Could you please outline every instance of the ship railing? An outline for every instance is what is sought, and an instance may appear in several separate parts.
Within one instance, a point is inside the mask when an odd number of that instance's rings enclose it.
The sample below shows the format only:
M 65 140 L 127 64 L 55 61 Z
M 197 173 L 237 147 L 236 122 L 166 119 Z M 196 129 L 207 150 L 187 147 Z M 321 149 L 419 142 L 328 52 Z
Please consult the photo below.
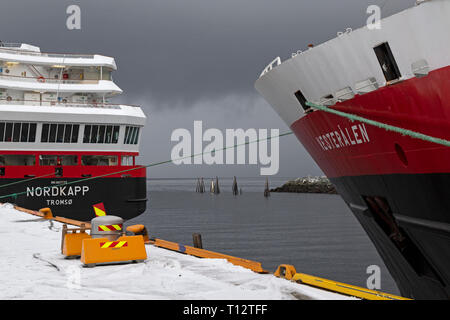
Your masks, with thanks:
M 44 53 L 40 52 L 28 51 L 21 49 L 21 44 L 7 43 L 2 43 L 0 46 L 0 52 L 22 55 L 37 56 L 43 57 L 66 58 L 76 58 L 93 59 L 95 55 L 87 54 L 70 54 L 48 53 Z
M 87 80 L 59 79 L 50 78 L 38 77 L 30 77 L 11 75 L 6 75 L 0 74 L 0 79 L 5 79 L 15 81 L 35 82 L 46 83 L 68 84 L 98 84 L 100 80 Z
M 349 86 L 348 86 L 336 92 L 335 97 L 336 100 L 341 102 L 347 100 L 352 99 L 355 95 L 352 88 Z
M 353 98 L 355 94 L 351 87 L 347 87 L 337 91 L 334 95 L 330 94 L 323 97 L 315 104 L 326 106 L 335 105 L 339 100 L 341 102 Z M 372 77 L 367 79 L 366 79 L 355 84 L 355 89 L 358 94 L 364 94 L 375 90 L 379 87 L 376 79 Z
M 377 80 L 373 77 L 369 77 L 371 78 L 366 79 L 355 84 L 355 88 L 358 93 L 358 94 L 362 94 L 370 92 L 375 90 L 378 89 L 379 86 Z
M 21 48 L 22 44 L 20 43 L 5 43 L 1 42 L 0 45 L 0 47 L 13 48 Z
M 277 57 L 269 64 L 267 66 L 262 72 L 260 75 L 261 78 L 264 74 L 265 74 L 270 71 L 275 67 L 280 65 L 281 63 L 281 58 L 279 57 Z
M 85 102 L 87 103 L 79 102 L 74 102 L 64 101 L 64 99 L 60 101 L 52 100 L 31 100 L 11 99 L 7 98 L 0 98 L 0 105 L 15 105 L 38 106 L 65 107 L 91 108 L 117 109 L 121 109 L 122 106 L 141 108 L 137 105 L 121 104 L 117 104 L 98 102 Z

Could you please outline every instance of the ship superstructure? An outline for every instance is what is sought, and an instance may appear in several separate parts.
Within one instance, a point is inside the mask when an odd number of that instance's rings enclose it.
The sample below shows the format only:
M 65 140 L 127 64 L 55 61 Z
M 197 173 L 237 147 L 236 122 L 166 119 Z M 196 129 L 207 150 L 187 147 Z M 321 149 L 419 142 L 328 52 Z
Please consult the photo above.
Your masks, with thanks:
M 268 65 L 256 82 L 256 88 L 290 127 L 323 171 L 328 176 L 370 237 L 398 285 L 402 295 L 413 298 L 450 298 L 450 198 L 448 194 L 450 183 L 450 148 L 413 138 L 312 108 L 306 102 L 311 102 L 351 114 L 450 141 L 450 39 L 448 32 L 450 25 L 450 0 L 417 1 L 416 6 L 382 20 L 380 29 L 361 28 L 338 33 L 337 37 L 327 42 L 293 54 L 291 58 L 283 62 L 278 58 Z
M 26 44 L 9 44 L 1 43 L 0 51 L 0 195 L 19 194 L 15 197 L 0 200 L 4 202 L 9 201 L 30 209 L 49 207 L 58 215 L 81 220 L 90 220 L 93 216 L 92 204 L 103 202 L 108 212 L 128 219 L 143 213 L 146 207 L 146 169 L 140 169 L 114 174 L 129 169 L 137 168 L 136 158 L 139 154 L 139 144 L 146 118 L 141 108 L 137 106 L 110 103 L 110 99 L 123 92 L 112 80 L 112 73 L 116 68 L 114 58 L 98 55 L 60 54 L 42 53 L 38 47 Z M 61 188 L 47 188 L 58 184 Z

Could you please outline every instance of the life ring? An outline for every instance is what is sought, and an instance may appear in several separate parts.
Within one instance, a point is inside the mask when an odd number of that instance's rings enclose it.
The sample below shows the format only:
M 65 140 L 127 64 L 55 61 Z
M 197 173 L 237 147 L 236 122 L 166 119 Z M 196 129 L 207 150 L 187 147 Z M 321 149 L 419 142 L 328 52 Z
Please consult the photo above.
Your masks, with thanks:
M 45 82 L 45 78 L 42 76 L 41 76 L 37 78 L 39 82 L 44 83 Z

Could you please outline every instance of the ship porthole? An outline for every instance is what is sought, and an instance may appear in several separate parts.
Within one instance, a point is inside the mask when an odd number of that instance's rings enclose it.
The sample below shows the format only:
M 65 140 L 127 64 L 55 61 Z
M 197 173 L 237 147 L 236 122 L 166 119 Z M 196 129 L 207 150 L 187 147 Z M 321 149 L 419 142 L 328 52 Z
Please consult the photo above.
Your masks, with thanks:
M 399 144 L 395 143 L 395 150 L 397 155 L 399 159 L 403 164 L 403 165 L 408 166 L 408 160 L 406 155 L 403 149 Z

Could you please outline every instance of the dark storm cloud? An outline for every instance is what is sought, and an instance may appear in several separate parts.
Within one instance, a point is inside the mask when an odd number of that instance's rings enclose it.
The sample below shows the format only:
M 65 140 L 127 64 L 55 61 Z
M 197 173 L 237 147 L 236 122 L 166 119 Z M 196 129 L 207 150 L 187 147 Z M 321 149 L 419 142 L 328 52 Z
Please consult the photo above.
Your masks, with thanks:
M 0 0 L 0 40 L 30 43 L 41 47 L 44 52 L 97 53 L 115 57 L 119 70 L 114 75 L 114 80 L 125 92 L 116 102 L 142 105 L 148 119 L 141 143 L 141 163 L 150 163 L 169 159 L 173 145 L 170 139 L 172 130 L 179 128 L 192 129 L 193 120 L 202 120 L 206 128 L 279 128 L 281 133 L 290 130 L 254 89 L 254 82 L 266 65 L 276 57 L 289 58 L 292 52 L 306 48 L 309 43 L 318 44 L 336 36 L 336 31 L 363 26 L 367 18 L 366 11 L 369 4 L 384 4 L 383 17 L 412 5 L 416 0 L 168 0 Z M 149 177 L 236 176 L 254 176 L 259 174 L 259 166 L 206 166 L 184 166 L 166 165 L 151 168 L 148 172 Z M 280 140 L 280 175 L 292 177 L 321 174 L 320 170 L 295 137 L 289 136 Z M 77 3 L 82 9 L 82 31 L 69 31 L 66 27 L 66 7 Z
M 254 93 L 253 83 L 266 64 L 279 55 L 283 58 L 289 57 L 290 53 L 306 47 L 308 43 L 319 43 L 334 37 L 337 31 L 350 27 L 356 28 L 364 24 L 367 18 L 366 9 L 369 4 L 386 4 L 382 14 L 387 15 L 411 5 L 415 0 L 308 0 L 163 0 L 157 1 L 141 0 L 2 0 L 0 6 L 1 12 L 0 27 L 2 40 L 30 42 L 40 46 L 43 51 L 101 53 L 115 57 L 120 71 L 115 74 L 115 79 L 124 90 L 127 98 L 139 95 L 148 95 L 162 102 L 184 101 L 187 105 L 200 98 L 240 93 Z M 66 9 L 69 4 L 78 4 L 82 10 L 82 31 L 70 31 L 65 28 Z

